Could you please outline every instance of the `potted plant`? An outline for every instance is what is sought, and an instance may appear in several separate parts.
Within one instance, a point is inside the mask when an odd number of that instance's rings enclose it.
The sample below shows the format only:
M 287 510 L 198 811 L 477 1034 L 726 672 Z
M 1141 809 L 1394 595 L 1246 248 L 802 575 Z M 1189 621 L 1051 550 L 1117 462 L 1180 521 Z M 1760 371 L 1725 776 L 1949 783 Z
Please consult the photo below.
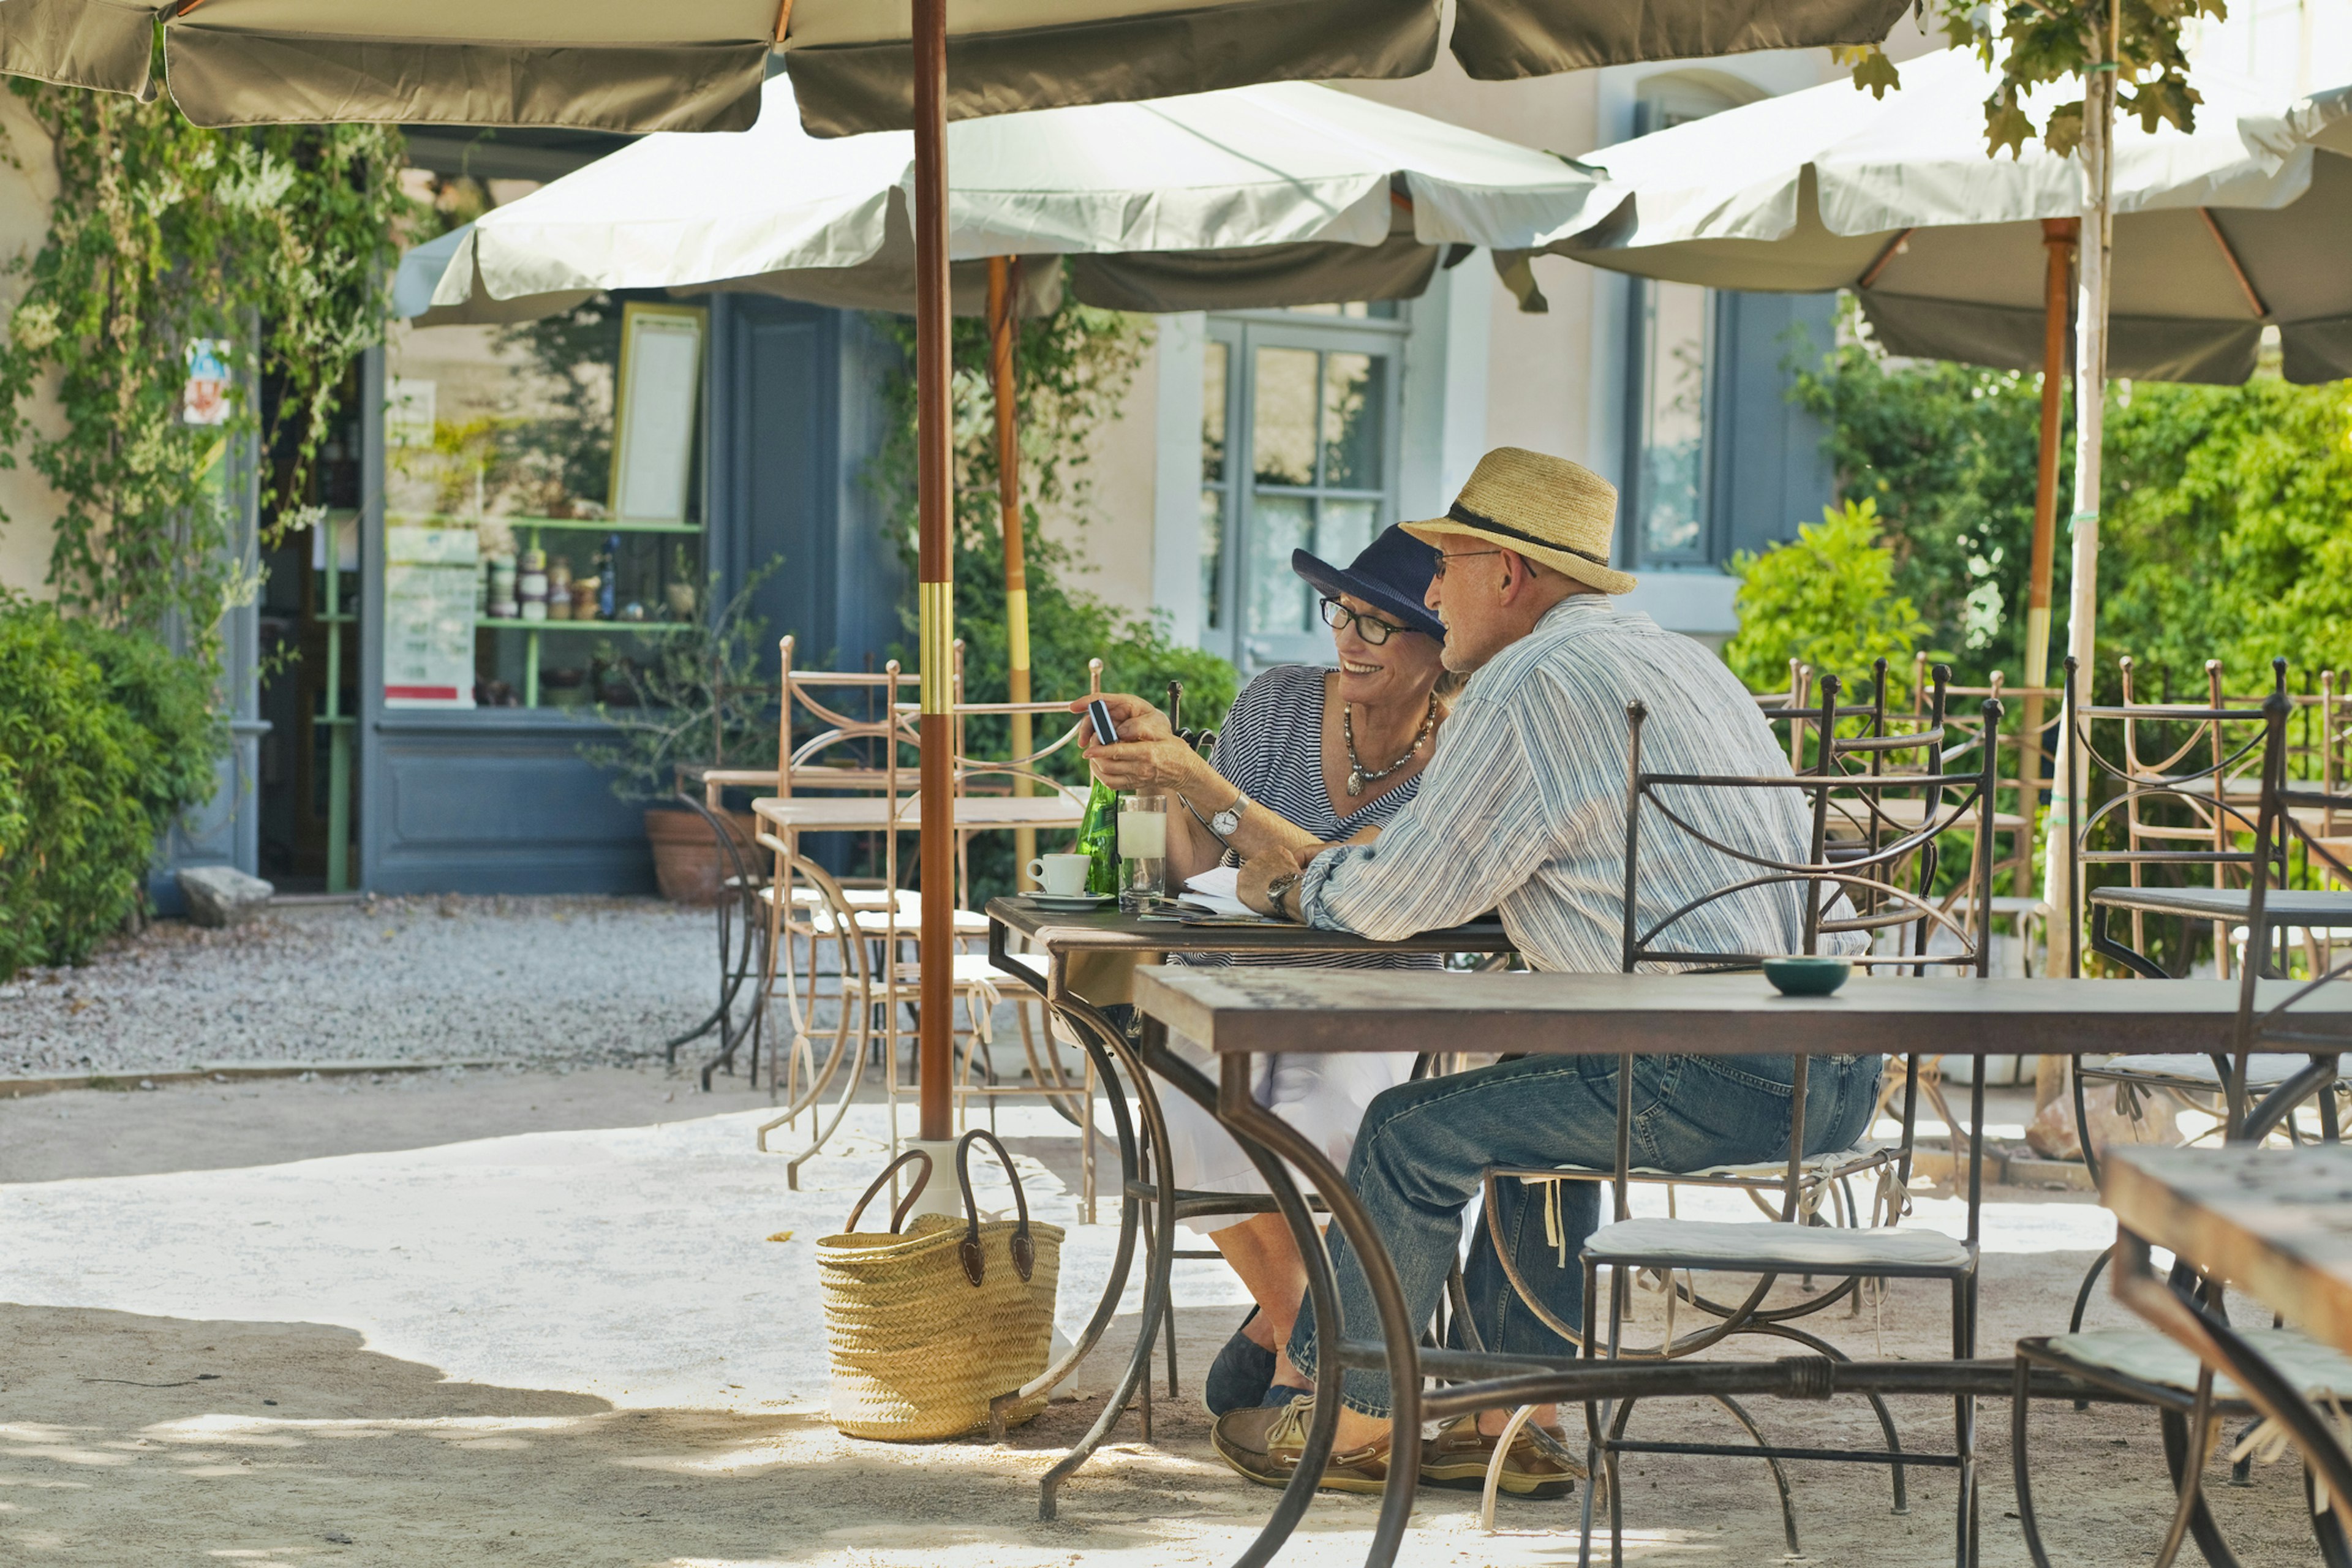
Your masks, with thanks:
M 660 637 L 647 654 L 632 659 L 605 646 L 598 653 L 604 668 L 594 713 L 614 732 L 614 741 L 581 746 L 583 759 L 613 771 L 612 788 L 623 800 L 646 802 L 645 822 L 660 892 L 674 902 L 708 906 L 720 901 L 729 868 L 707 820 L 678 799 L 689 767 L 772 767 L 776 752 L 776 721 L 771 701 L 775 685 L 761 678 L 769 652 L 763 622 L 748 611 L 751 593 L 781 563 L 780 558 L 751 574 L 732 598 L 713 611 L 717 584 L 697 597 L 699 611 L 683 630 Z M 754 840 L 753 818 L 747 812 L 725 814 L 748 856 Z

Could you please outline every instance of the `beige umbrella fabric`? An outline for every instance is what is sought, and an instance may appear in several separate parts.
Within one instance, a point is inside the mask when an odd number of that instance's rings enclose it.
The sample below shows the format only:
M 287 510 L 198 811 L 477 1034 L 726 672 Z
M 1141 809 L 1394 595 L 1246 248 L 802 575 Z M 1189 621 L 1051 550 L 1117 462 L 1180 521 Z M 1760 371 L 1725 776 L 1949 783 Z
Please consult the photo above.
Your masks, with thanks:
M 950 120 L 1057 106 L 1160 98 L 1274 80 L 1404 78 L 1433 66 L 1442 30 L 1440 0 L 1220 0 L 1191 5 L 1161 0 L 975 0 L 952 8 L 947 32 L 947 112 Z M 1718 56 L 1763 49 L 1879 42 L 1907 6 L 1907 0 L 1457 0 L 1450 47 L 1473 79 L 1500 81 L 1614 64 Z M 908 9 L 864 0 L 792 0 L 783 41 L 805 125 L 819 136 L 905 128 L 912 123 Z
M 780 23 L 778 0 L 674 0 L 654 6 L 633 0 L 410 0 L 372 6 L 345 0 L 197 0 L 157 6 L 114 0 L 0 0 L 0 72 L 152 99 L 152 37 L 162 24 L 165 82 L 181 111 L 200 126 L 354 121 L 487 125 L 556 125 L 625 132 L 745 129 L 756 115 L 765 63 Z

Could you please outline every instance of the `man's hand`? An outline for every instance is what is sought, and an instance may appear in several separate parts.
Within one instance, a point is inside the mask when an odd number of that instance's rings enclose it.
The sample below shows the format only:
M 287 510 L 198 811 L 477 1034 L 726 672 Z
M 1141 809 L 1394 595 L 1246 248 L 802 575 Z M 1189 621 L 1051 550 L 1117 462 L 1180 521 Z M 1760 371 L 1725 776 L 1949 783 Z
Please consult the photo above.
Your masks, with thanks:
M 1245 860 L 1238 874 L 1237 896 L 1254 910 L 1278 918 L 1289 918 L 1289 911 L 1268 897 L 1268 885 L 1277 878 L 1297 875 L 1302 868 L 1300 860 L 1286 848 L 1276 847 Z

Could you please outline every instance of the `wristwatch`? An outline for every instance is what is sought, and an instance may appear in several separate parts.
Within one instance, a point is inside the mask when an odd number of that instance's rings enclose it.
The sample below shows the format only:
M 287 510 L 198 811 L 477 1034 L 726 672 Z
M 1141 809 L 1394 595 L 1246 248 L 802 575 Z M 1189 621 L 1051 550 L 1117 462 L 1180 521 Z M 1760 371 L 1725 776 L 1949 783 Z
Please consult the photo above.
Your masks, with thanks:
M 1212 829 L 1221 839 L 1227 839 L 1239 828 L 1244 814 L 1252 802 L 1245 793 L 1237 791 L 1236 798 L 1226 807 L 1213 814 L 1208 823 Z
M 1276 876 L 1267 885 L 1266 892 L 1268 900 L 1277 914 L 1282 913 L 1284 899 L 1302 881 L 1303 872 L 1294 871 Z

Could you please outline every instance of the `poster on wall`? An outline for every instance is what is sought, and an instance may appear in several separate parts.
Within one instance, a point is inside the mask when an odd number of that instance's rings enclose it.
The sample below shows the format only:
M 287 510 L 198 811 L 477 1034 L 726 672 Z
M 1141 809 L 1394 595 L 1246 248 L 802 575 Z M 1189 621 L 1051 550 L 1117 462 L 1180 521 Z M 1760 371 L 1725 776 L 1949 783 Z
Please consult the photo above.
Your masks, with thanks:
M 615 519 L 677 522 L 686 519 L 692 472 L 693 440 L 707 311 L 699 308 L 630 302 L 624 306 L 622 345 L 615 392 L 615 416 L 610 510 Z
M 430 525 L 387 518 L 385 555 L 383 700 L 387 709 L 470 709 L 474 707 L 476 610 L 478 545 L 476 529 L 436 520 Z
M 216 426 L 227 424 L 232 413 L 230 392 L 232 374 L 226 359 L 231 346 L 225 341 L 198 337 L 186 343 L 184 353 L 186 365 L 183 399 L 183 421 L 189 426 Z

